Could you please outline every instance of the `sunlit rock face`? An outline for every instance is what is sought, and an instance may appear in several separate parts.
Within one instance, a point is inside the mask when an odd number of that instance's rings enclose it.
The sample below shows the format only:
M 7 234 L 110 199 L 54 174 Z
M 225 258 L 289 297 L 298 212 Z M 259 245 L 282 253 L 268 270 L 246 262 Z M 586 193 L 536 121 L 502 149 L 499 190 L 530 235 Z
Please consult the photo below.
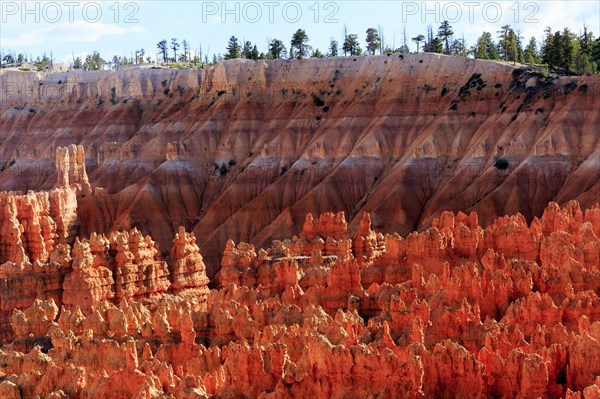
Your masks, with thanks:
M 40 396 L 45 397 L 253 397 L 276 398 L 335 397 L 594 398 L 600 390 L 600 298 L 600 206 L 584 209 L 575 201 L 562 208 L 552 202 L 540 217 L 527 224 L 523 215 L 499 218 L 483 229 L 476 213 L 442 213 L 428 230 L 405 237 L 375 231 L 368 213 L 362 215 L 360 227 L 351 239 L 344 213 L 307 214 L 300 236 L 275 241 L 267 248 L 227 241 L 215 289 L 208 292 L 202 259 L 192 233 L 179 229 L 167 262 L 159 260 L 152 240 L 135 230 L 76 241 L 72 249 L 53 256 L 57 268 L 67 268 L 61 302 L 34 292 L 32 305 L 11 312 L 9 341 L 0 348 L 2 397 Z M 10 285 L 18 280 L 19 272 L 6 273 Z M 170 278 L 160 280 L 163 265 Z
M 85 194 L 93 186 L 95 195 L 84 194 L 79 198 L 80 238 L 137 228 L 142 234 L 151 236 L 163 256 L 167 256 L 180 226 L 195 234 L 210 277 L 218 271 L 227 240 L 244 241 L 259 247 L 301 233 L 307 213 L 344 212 L 351 234 L 360 229 L 364 211 L 369 212 L 374 229 L 383 234 L 397 232 L 402 236 L 428 227 L 444 211 L 477 212 L 484 228 L 499 216 L 521 213 L 527 222 L 542 214 L 550 200 L 562 205 L 575 198 L 584 208 L 593 205 L 600 196 L 599 167 L 600 77 L 543 78 L 500 63 L 455 58 L 434 54 L 408 54 L 370 57 L 266 61 L 234 60 L 201 70 L 151 69 L 134 68 L 115 72 L 90 72 L 80 71 L 42 76 L 35 73 L 1 72 L 0 125 L 0 190 L 46 190 L 76 183 Z M 86 151 L 71 147 L 61 153 L 62 168 L 55 168 L 56 147 L 82 144 Z M 365 257 L 378 250 L 371 238 L 366 238 Z M 87 178 L 82 172 L 82 160 L 88 168 Z
M 0 236 L 0 397 L 202 398 L 207 397 L 290 398 L 600 398 L 600 224 L 599 81 L 597 77 L 545 79 L 500 63 L 465 60 L 430 54 L 415 55 L 259 62 L 237 59 L 203 71 L 132 69 L 116 72 L 73 72 L 52 75 L 0 72 L 0 83 L 12 93 L 0 97 Z

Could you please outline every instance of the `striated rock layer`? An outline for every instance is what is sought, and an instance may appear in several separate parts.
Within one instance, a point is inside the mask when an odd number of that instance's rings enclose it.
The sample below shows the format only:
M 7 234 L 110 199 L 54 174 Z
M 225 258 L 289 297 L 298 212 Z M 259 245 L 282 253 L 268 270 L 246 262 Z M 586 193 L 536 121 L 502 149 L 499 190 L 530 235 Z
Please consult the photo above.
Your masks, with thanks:
M 123 295 L 133 291 L 122 284 L 137 286 L 148 277 L 160 280 L 162 267 L 151 239 L 135 231 L 75 241 L 71 275 L 83 273 L 72 282 L 88 302 L 67 301 L 66 278 L 62 306 L 53 298 L 37 299 L 30 307 L 11 313 L 12 339 L 0 348 L 0 393 L 2 397 L 202 398 L 217 397 L 272 398 L 599 398 L 600 387 L 600 204 L 583 210 L 575 200 L 562 208 L 553 202 L 528 224 L 522 214 L 498 218 L 483 229 L 477 213 L 442 213 L 425 232 L 407 235 L 383 234 L 372 227 L 370 214 L 362 213 L 359 228 L 350 235 L 344 213 L 307 215 L 300 235 L 260 248 L 248 243 L 227 241 L 216 288 L 203 297 L 198 286 L 206 283 L 201 257 L 193 235 L 180 228 L 171 251 L 170 280 L 175 294 L 159 293 L 162 283 L 142 284 L 157 290 L 150 296 L 147 288 L 140 296 Z M 100 278 L 127 264 L 131 279 Z M 121 292 L 124 297 L 117 303 L 112 302 Z
M 50 190 L 54 185 L 77 184 L 83 192 L 78 207 L 81 237 L 137 229 L 154 238 L 162 255 L 166 257 L 180 225 L 199 238 L 209 277 L 216 275 L 227 240 L 248 242 L 258 247 L 301 233 L 306 213 L 344 212 L 353 238 L 367 210 L 373 225 L 382 234 L 396 232 L 403 236 L 425 229 L 446 210 L 478 213 L 481 226 L 487 226 L 498 216 L 520 212 L 528 222 L 540 215 L 551 200 L 563 205 L 574 198 L 587 208 L 600 198 L 600 80 L 599 76 L 548 78 L 500 63 L 455 58 L 434 54 L 411 54 L 390 56 L 266 61 L 232 60 L 201 71 L 133 68 L 115 72 L 72 71 L 54 75 L 0 71 L 0 190 Z M 56 147 L 73 143 L 84 145 L 87 150 L 62 151 L 61 172 L 54 168 Z M 377 236 L 354 241 L 358 258 L 377 256 L 357 248 L 377 241 Z M 98 187 L 91 196 L 81 161 L 86 160 L 91 186 Z M 14 248 L 1 248 L 4 257 L 19 258 Z M 40 220 L 41 237 L 46 226 Z M 6 236 L 19 233 L 2 231 Z

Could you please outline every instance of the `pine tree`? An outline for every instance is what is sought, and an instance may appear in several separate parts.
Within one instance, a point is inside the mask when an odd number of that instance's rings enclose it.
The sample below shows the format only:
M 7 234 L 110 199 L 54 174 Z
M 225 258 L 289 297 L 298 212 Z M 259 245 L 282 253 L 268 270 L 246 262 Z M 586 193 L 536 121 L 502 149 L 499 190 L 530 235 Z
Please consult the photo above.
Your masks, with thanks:
M 580 38 L 579 43 L 580 41 L 580 47 L 582 52 L 586 54 L 591 55 L 593 48 L 593 36 L 592 32 L 588 32 L 587 28 L 588 27 L 584 25 L 584 32 Z
M 167 63 L 168 58 L 167 49 L 168 51 L 167 41 L 163 39 L 157 44 L 157 48 L 158 48 L 163 58 L 163 62 Z
M 284 44 L 281 40 L 277 39 L 272 39 L 269 43 L 269 49 L 267 54 L 267 58 L 272 59 L 276 59 L 285 58 L 287 55 L 287 50 Z
M 541 47 L 541 55 L 542 63 L 548 64 L 551 69 L 552 67 L 552 61 L 554 50 L 554 37 L 552 33 L 551 27 L 547 26 L 544 31 L 545 35 L 544 40 Z
M 252 52 L 252 43 L 249 41 L 245 41 L 244 44 L 241 54 L 242 58 L 251 58 Z
M 116 55 L 114 55 L 112 61 L 112 67 L 114 70 L 118 70 L 119 66 L 123 65 L 122 64 L 122 61 L 120 57 Z
M 241 48 L 237 38 L 235 36 L 231 36 L 228 42 L 228 46 L 226 48 L 227 52 L 225 55 L 225 59 L 227 60 L 231 59 L 240 58 L 241 56 Z
M 174 56 L 173 61 L 176 62 L 177 62 L 177 50 L 178 50 L 180 46 L 176 38 L 172 38 L 171 43 L 171 47 L 170 47 L 174 52 Z
M 430 51 L 428 52 L 437 53 L 443 53 L 444 51 L 444 45 L 443 41 L 439 37 L 435 37 L 432 41 L 430 47 Z
M 307 44 L 309 40 L 309 37 L 303 29 L 298 29 L 292 37 L 290 45 L 290 58 L 294 58 L 301 59 L 305 58 L 309 53 L 311 49 L 311 46 Z
M 574 64 L 576 52 L 575 51 L 575 36 L 568 28 L 564 28 L 563 32 L 560 39 L 560 48 L 559 52 L 560 62 L 560 66 L 565 69 L 565 71 L 568 75 L 571 70 Z
M 487 48 L 488 45 L 491 40 L 491 36 L 488 31 L 483 33 L 478 39 L 476 44 L 473 49 L 474 59 L 481 59 L 485 60 L 489 59 Z
M 411 40 L 417 44 L 417 53 L 419 53 L 419 51 L 420 43 L 424 41 L 425 38 L 424 35 L 420 34 L 415 37 L 411 38 L 413 39 Z
M 342 48 L 345 54 L 349 52 L 351 56 L 360 55 L 360 48 L 358 40 L 358 35 L 354 34 L 348 34 L 345 38 Z
M 509 24 L 502 26 L 500 31 L 498 31 L 500 41 L 499 41 L 498 45 L 500 52 L 501 59 L 505 61 L 510 61 L 509 56 L 510 58 L 511 46 L 511 38 L 510 33 L 512 30 Z
M 575 60 L 575 70 L 578 75 L 590 75 L 596 73 L 597 68 L 596 64 L 590 61 L 588 54 L 584 53 L 581 49 L 577 53 Z
M 521 31 L 517 31 L 515 35 L 516 53 L 516 61 L 520 63 L 524 63 L 524 53 L 522 41 L 523 37 L 520 32 Z
M 260 55 L 260 54 L 256 45 L 253 45 L 250 55 L 250 59 L 257 60 L 259 59 Z
M 366 35 L 367 51 L 369 52 L 373 55 L 375 54 L 376 50 L 380 49 L 381 45 L 381 39 L 378 32 L 375 28 L 370 28 L 366 30 Z
M 450 48 L 449 39 L 454 33 L 452 30 L 452 28 L 447 20 L 443 21 L 438 30 L 438 38 L 443 39 L 444 45 L 444 54 L 450 54 Z M 439 51 L 434 51 L 437 52 Z
M 338 55 L 338 43 L 335 39 L 331 38 L 330 40 L 330 44 L 329 49 L 328 56 L 333 57 L 339 56 Z
M 428 26 L 427 36 L 427 40 L 424 46 L 423 52 L 435 52 L 433 48 L 433 39 L 434 41 L 433 29 L 431 25 Z
M 184 62 L 187 62 L 190 58 L 191 60 L 191 55 L 189 58 L 188 56 L 190 49 L 189 43 L 184 39 L 182 42 L 184 58 Z
M 513 29 L 509 27 L 506 37 L 506 39 L 502 39 L 500 43 L 502 51 L 504 52 L 504 60 L 507 61 L 518 62 L 522 62 L 523 52 L 520 40 L 519 35 L 515 33 Z
M 88 71 L 93 70 L 101 70 L 105 62 L 97 51 L 94 51 L 92 55 L 87 55 L 84 62 L 82 66 L 83 69 Z M 42 64 L 48 58 L 44 55 L 43 59 L 41 60 Z
M 531 65 L 539 63 L 539 58 L 537 46 L 537 42 L 535 37 L 531 37 L 531 38 L 524 52 L 524 62 L 527 64 Z
M 592 42 L 591 49 L 591 62 L 594 62 L 600 69 L 600 38 L 599 38 Z
M 461 38 L 456 40 L 452 43 L 451 49 L 451 53 L 454 57 L 455 56 L 466 58 L 468 55 L 468 51 L 465 39 Z
M 543 48 L 543 62 L 548 64 L 549 68 L 553 69 L 561 65 L 560 55 L 561 41 L 561 35 L 559 31 L 557 31 L 553 34 L 547 31 L 548 35 L 545 40 Z

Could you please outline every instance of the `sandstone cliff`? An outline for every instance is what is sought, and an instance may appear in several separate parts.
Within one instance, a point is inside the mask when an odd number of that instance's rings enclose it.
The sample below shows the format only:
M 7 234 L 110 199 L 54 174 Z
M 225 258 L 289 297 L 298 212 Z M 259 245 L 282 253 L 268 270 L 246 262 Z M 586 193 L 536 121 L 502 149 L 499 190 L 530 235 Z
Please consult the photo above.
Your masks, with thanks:
M 136 227 L 144 234 L 150 234 L 165 257 L 180 225 L 200 239 L 200 246 L 210 277 L 216 273 L 228 238 L 260 246 L 301 233 L 306 213 L 345 212 L 352 238 L 367 210 L 372 223 L 381 234 L 396 232 L 403 236 L 426 227 L 445 210 L 479 213 L 479 222 L 486 227 L 495 217 L 520 212 L 527 222 L 540 215 L 550 200 L 563 205 L 573 198 L 588 208 L 600 197 L 599 165 L 600 81 L 598 77 L 547 78 L 498 63 L 447 57 L 433 54 L 290 61 L 229 61 L 204 70 L 128 69 L 117 73 L 75 71 L 44 76 L 34 73 L 0 72 L 0 190 L 49 190 L 56 184 L 81 175 L 81 169 L 69 167 L 68 174 L 58 174 L 53 164 L 56 147 L 74 143 L 84 145 L 90 185 L 106 189 L 79 199 L 82 238 Z M 82 161 L 82 153 L 70 153 L 64 162 Z

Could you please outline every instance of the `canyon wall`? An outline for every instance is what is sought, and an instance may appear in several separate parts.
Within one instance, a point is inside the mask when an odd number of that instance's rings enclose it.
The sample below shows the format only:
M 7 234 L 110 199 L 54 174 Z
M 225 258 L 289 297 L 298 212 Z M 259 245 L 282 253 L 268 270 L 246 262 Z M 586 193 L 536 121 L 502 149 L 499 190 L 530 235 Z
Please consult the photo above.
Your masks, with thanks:
M 415 230 L 423 231 L 444 211 L 478 212 L 479 222 L 486 227 L 498 216 L 520 212 L 528 222 L 540 215 L 551 200 L 563 205 L 574 198 L 587 208 L 600 198 L 600 77 L 548 77 L 500 63 L 455 58 L 434 54 L 410 54 L 368 57 L 265 61 L 233 60 L 200 71 L 168 69 L 132 68 L 116 72 L 73 71 L 49 75 L 0 71 L 0 191 L 51 190 L 57 182 L 65 183 L 65 176 L 57 173 L 54 156 L 57 146 L 83 145 L 91 187 L 104 187 L 92 195 L 85 193 L 78 198 L 79 237 L 136 229 L 152 236 L 162 256 L 167 256 L 180 225 L 197 236 L 209 276 L 216 275 L 227 240 L 248 242 L 258 247 L 301 233 L 306 213 L 344 212 L 351 233 L 359 230 L 364 211 L 369 212 L 372 225 L 382 234 L 397 232 L 403 237 Z M 21 255 L 1 249 L 4 257 Z M 81 153 L 71 154 L 81 162 Z
M 0 348 L 0 395 L 4 398 L 34 397 L 173 398 L 245 397 L 260 398 L 551 398 L 592 399 L 600 396 L 600 204 L 584 210 L 574 201 L 561 208 L 554 202 L 529 224 L 521 214 L 498 218 L 483 229 L 476 214 L 443 212 L 425 232 L 413 232 L 406 237 L 374 231 L 369 213 L 361 214 L 359 228 L 351 235 L 344 213 L 307 214 L 300 234 L 259 249 L 250 243 L 227 241 L 216 288 L 204 296 L 194 292 L 161 292 L 161 283 L 138 285 L 159 288 L 153 295 L 131 296 L 119 279 L 97 278 L 90 303 L 80 294 L 67 301 L 67 291 L 76 291 L 65 282 L 62 307 L 53 298 L 35 301 L 29 308 L 13 311 L 10 321 L 13 333 L 9 342 Z M 143 263 L 159 281 L 161 267 L 150 239 L 136 231 L 117 235 L 117 266 Z M 102 261 L 114 262 L 110 256 L 96 256 L 112 245 L 113 238 L 95 236 L 87 242 L 75 241 L 71 276 L 85 270 L 89 279 L 75 277 L 71 281 L 88 282 L 92 274 L 104 275 Z M 200 256 L 192 235 L 181 229 L 171 252 L 180 272 Z M 196 287 L 204 281 L 178 275 L 172 285 Z M 115 304 L 110 294 L 127 296 Z M 120 247 L 129 236 L 129 250 Z

